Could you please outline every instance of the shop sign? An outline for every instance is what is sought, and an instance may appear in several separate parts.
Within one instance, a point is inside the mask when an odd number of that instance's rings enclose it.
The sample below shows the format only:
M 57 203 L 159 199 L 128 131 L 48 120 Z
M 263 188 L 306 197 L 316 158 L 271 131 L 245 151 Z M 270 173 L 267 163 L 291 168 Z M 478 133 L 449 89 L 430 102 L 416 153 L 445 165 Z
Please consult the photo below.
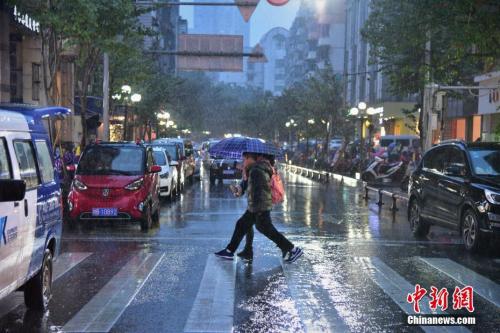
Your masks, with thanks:
M 26 14 L 23 14 L 18 11 L 17 6 L 14 6 L 14 17 L 15 21 L 19 23 L 34 32 L 40 33 L 40 25 L 37 21 L 30 17 Z

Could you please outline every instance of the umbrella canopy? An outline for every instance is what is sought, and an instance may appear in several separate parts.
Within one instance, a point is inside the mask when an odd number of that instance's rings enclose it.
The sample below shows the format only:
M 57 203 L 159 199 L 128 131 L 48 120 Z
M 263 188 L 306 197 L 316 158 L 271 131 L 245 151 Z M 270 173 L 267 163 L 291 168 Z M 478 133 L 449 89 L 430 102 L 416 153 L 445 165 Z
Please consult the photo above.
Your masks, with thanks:
M 243 153 L 252 153 L 270 155 L 277 157 L 281 155 L 280 149 L 262 139 L 245 137 L 234 137 L 225 139 L 210 147 L 209 152 L 212 155 L 224 158 L 229 158 L 240 159 Z

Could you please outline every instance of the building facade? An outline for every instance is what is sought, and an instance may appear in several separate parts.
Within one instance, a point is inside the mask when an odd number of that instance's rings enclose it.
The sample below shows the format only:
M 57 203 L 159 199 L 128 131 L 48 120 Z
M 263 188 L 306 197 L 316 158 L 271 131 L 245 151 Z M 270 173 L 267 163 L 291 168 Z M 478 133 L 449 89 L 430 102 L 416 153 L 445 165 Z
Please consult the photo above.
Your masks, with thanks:
M 247 60 L 247 83 L 252 86 L 257 87 L 270 92 L 274 95 L 280 95 L 285 86 L 285 75 L 286 41 L 288 37 L 289 30 L 279 27 L 270 30 L 260 40 L 259 45 L 263 50 L 266 58 L 266 62 L 253 62 L 251 58 Z
M 316 71 L 330 66 L 337 75 L 344 75 L 345 23 L 346 14 L 344 1 L 324 1 L 318 2 L 302 1 L 296 17 L 292 24 L 287 42 L 286 73 L 286 84 L 289 85 L 302 80 L 308 75 Z
M 371 120 L 376 129 L 376 136 L 389 135 L 416 134 L 418 115 L 409 116 L 410 112 L 415 108 L 416 96 L 397 96 L 391 93 L 389 79 L 383 75 L 380 68 L 375 59 L 370 59 L 370 45 L 361 37 L 361 31 L 370 13 L 370 0 L 351 0 L 346 2 L 345 49 L 344 67 L 345 73 L 345 101 L 347 107 L 355 107 L 362 101 L 369 107 L 377 108 L 378 115 Z
M 500 141 L 500 71 L 494 71 L 496 72 L 491 72 L 481 75 L 475 77 L 475 81 L 479 86 L 488 87 L 498 87 L 496 88 L 479 90 L 478 105 L 478 116 L 482 118 L 481 135 L 481 139 L 484 141 Z

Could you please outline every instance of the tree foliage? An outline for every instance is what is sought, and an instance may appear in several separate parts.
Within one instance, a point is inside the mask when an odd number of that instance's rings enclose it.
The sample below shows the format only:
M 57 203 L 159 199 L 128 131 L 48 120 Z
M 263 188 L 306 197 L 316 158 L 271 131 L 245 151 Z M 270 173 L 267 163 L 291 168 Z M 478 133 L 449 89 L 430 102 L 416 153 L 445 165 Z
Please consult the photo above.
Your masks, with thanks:
M 389 76 L 394 92 L 404 94 L 421 92 L 425 84 L 431 81 L 443 84 L 471 83 L 473 75 L 484 70 L 489 70 L 500 57 L 500 3 L 495 0 L 428 0 L 410 1 L 388 0 L 373 0 L 371 4 L 371 12 L 362 33 L 371 46 L 371 56 L 381 65 L 382 71 Z M 430 52 L 426 51 L 426 42 L 430 42 Z

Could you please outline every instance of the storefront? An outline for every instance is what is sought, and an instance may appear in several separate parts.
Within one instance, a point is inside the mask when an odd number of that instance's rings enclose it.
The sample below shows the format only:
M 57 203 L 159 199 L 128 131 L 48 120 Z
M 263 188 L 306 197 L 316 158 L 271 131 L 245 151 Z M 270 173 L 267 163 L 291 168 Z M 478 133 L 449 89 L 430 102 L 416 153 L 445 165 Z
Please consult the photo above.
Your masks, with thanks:
M 481 136 L 482 117 L 478 114 L 477 97 L 474 96 L 467 92 L 462 98 L 446 98 L 446 104 L 444 108 L 442 122 L 442 140 L 455 139 L 459 139 L 470 142 L 478 140 Z
M 414 111 L 415 103 L 407 102 L 386 102 L 376 107 L 377 113 L 379 115 L 375 121 L 378 122 L 377 126 L 379 129 L 379 133 L 381 136 L 388 135 L 417 135 L 419 114 L 418 111 Z
M 494 89 L 483 89 L 479 90 L 478 105 L 478 114 L 482 116 L 482 120 L 481 139 L 484 141 L 500 141 L 500 71 L 488 73 L 475 77 L 475 81 L 481 86 L 488 87 L 498 87 Z

